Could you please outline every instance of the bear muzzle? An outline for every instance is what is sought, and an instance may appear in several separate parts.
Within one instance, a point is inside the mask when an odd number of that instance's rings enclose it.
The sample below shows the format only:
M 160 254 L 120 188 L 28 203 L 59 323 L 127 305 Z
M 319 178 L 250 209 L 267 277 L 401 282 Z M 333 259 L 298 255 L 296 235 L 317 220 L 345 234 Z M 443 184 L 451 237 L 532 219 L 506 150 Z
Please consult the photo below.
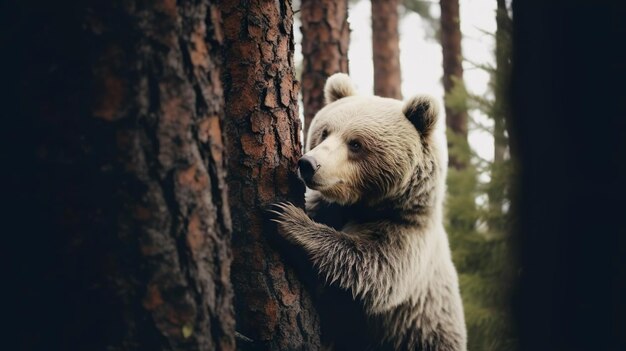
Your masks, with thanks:
M 313 184 L 312 179 L 315 173 L 320 167 L 316 160 L 312 157 L 307 155 L 303 155 L 298 161 L 298 174 L 301 179 L 305 182 L 307 186 L 311 187 Z

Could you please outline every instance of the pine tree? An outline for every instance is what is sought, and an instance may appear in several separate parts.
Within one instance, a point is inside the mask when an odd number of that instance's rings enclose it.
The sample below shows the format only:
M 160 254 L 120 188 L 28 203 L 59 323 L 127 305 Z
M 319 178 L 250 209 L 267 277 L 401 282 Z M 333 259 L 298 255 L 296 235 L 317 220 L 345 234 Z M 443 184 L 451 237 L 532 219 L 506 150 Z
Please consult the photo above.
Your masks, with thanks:
M 399 33 L 398 29 L 399 23 L 398 0 L 371 0 L 372 33 L 373 51 L 374 79 L 374 94 L 380 96 L 398 99 L 402 99 L 401 86 L 401 76 L 399 46 Z
M 494 157 L 491 176 L 493 184 L 506 182 L 507 172 L 509 161 L 506 156 L 510 149 L 508 143 L 508 136 L 506 132 L 506 125 L 510 117 L 510 106 L 509 99 L 510 93 L 511 55 L 511 20 L 509 16 L 505 0 L 497 0 L 497 9 L 496 18 L 497 28 L 495 36 L 496 46 L 495 50 L 496 62 L 496 69 L 493 73 L 494 89 L 495 98 L 493 104 L 491 116 L 494 122 L 493 134 L 494 138 Z M 492 230 L 505 230 L 504 223 L 498 223 L 498 218 L 504 218 L 503 208 L 508 189 L 495 186 L 489 192 L 489 203 L 492 216 L 489 225 Z
M 440 0 L 441 16 L 440 20 L 441 26 L 440 38 L 442 47 L 443 59 L 443 82 L 445 94 L 444 100 L 445 104 L 446 124 L 448 128 L 448 142 L 450 147 L 449 158 L 449 165 L 456 170 L 461 170 L 469 165 L 469 160 L 465 155 L 468 147 L 467 142 L 468 123 L 467 108 L 465 98 L 465 90 L 463 82 L 463 74 L 461 42 L 459 0 Z
M 45 1 L 22 1 L 2 4 L 2 19 L 3 46 L 12 48 L 3 83 L 12 88 L 2 94 L 11 134 L 2 140 L 12 146 L 2 159 L 12 166 L 3 171 L 11 204 L 4 230 L 12 248 L 8 254 L 15 275 L 8 276 L 10 332 L 4 347 L 13 350 L 235 350 L 234 319 L 229 271 L 231 262 L 230 238 L 231 224 L 226 189 L 222 131 L 223 97 L 219 74 L 221 69 L 219 15 L 214 3 L 181 1 L 123 2 L 80 1 L 62 5 Z
M 498 27 L 496 35 L 496 67 L 484 67 L 492 76 L 492 88 L 496 99 L 492 100 L 472 95 L 463 90 L 457 90 L 448 101 L 463 101 L 469 108 L 479 110 L 494 120 L 493 129 L 482 126 L 486 130 L 490 130 L 494 138 L 495 146 L 493 161 L 484 160 L 467 148 L 463 158 L 470 161 L 470 166 L 459 171 L 451 169 L 448 181 L 449 195 L 447 208 L 449 221 L 448 226 L 455 264 L 459 273 L 468 330 L 468 350 L 515 350 L 517 346 L 509 309 L 510 287 L 514 263 L 512 259 L 510 230 L 511 218 L 508 206 L 510 197 L 511 177 L 513 170 L 510 157 L 508 135 L 503 131 L 510 107 L 508 100 L 508 78 L 510 73 L 510 21 L 506 8 L 498 10 Z M 489 175 L 489 181 L 485 183 L 476 181 L 478 172 Z M 459 226 L 458 218 L 463 218 L 466 226 Z M 507 17 L 508 21 L 503 21 L 501 10 Z M 476 206 L 476 199 L 481 199 L 480 204 Z M 499 5 L 505 4 L 499 1 Z
M 246 350 L 287 350 L 318 349 L 320 345 L 319 321 L 310 297 L 292 267 L 278 251 L 278 236 L 268 219 L 269 205 L 282 201 L 290 201 L 302 206 L 304 187 L 294 173 L 301 151 L 297 99 L 299 88 L 294 76 L 293 51 L 293 15 L 290 0 L 271 2 L 257 0 L 225 1 L 221 2 L 225 41 L 225 73 L 223 77 L 226 103 L 227 153 L 229 157 L 228 178 L 233 225 L 233 241 L 234 259 L 232 267 L 232 278 L 235 291 L 235 306 L 238 330 L 243 336 L 239 341 L 239 348 Z
M 300 13 L 302 37 L 303 68 L 301 77 L 304 114 L 304 135 L 306 139 L 309 125 L 314 116 L 324 105 L 324 97 L 323 88 L 328 77 L 337 72 L 348 73 L 348 52 L 350 31 L 348 21 L 348 0 L 302 0 Z

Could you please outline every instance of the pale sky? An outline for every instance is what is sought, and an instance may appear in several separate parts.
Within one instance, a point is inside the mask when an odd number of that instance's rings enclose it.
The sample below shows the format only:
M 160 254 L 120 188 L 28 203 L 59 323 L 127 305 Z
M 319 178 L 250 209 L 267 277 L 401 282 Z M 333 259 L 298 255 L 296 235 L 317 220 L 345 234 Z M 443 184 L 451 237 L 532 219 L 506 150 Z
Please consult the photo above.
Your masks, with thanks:
M 400 23 L 400 55 L 402 75 L 402 93 L 405 99 L 416 94 L 431 94 L 443 104 L 442 67 L 442 51 L 439 41 L 427 38 L 425 27 L 429 23 L 422 21 L 417 14 L 411 13 L 402 17 Z M 484 71 L 473 67 L 473 63 L 494 65 L 494 37 L 485 33 L 495 33 L 496 25 L 495 20 L 496 0 L 460 0 L 461 22 L 461 29 L 463 36 L 462 47 L 464 58 L 464 80 L 469 91 L 484 97 L 488 92 L 489 75 Z M 349 20 L 351 31 L 349 54 L 349 64 L 350 74 L 360 94 L 373 94 L 373 74 L 371 28 L 371 14 L 370 1 L 363 0 L 349 6 Z M 482 131 L 472 130 L 470 125 L 469 141 L 472 148 L 482 157 L 490 160 L 493 156 L 493 139 L 490 134 Z M 300 44 L 301 38 L 298 22 L 295 27 L 296 48 L 295 59 L 297 65 L 302 59 Z M 482 124 L 491 125 L 491 120 L 478 112 L 472 111 L 471 116 Z M 431 9 L 434 15 L 439 16 L 439 4 L 434 0 Z

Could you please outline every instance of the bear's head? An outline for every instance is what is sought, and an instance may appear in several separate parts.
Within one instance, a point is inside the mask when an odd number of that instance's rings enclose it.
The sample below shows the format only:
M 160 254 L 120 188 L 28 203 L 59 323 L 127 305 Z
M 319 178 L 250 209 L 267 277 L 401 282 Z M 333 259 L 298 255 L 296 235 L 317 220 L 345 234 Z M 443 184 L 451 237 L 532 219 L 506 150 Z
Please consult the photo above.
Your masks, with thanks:
M 327 201 L 345 205 L 360 202 L 371 203 L 401 195 L 410 184 L 420 184 L 420 177 L 431 177 L 433 168 L 441 169 L 442 154 L 433 148 L 432 137 L 438 117 L 438 108 L 433 98 L 426 96 L 415 96 L 404 103 L 394 99 L 371 96 L 357 96 L 349 76 L 340 73 L 332 76 L 327 80 L 324 91 L 327 105 L 319 111 L 311 123 L 307 138 L 306 152 L 298 163 L 300 177 L 310 189 L 319 191 Z

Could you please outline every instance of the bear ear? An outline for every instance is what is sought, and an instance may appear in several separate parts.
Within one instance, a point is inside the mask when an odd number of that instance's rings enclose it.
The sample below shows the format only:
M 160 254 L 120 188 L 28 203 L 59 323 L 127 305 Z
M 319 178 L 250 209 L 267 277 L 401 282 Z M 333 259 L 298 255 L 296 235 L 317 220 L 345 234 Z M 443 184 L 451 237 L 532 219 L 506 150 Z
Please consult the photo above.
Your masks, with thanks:
M 434 129 L 438 118 L 439 112 L 438 104 L 433 97 L 425 95 L 419 95 L 413 97 L 406 102 L 405 103 L 402 110 L 404 114 L 415 127 L 421 135 L 429 135 Z
M 347 74 L 341 73 L 335 73 L 327 79 L 324 89 L 325 102 L 328 104 L 345 97 L 355 95 L 355 91 L 354 87 L 350 78 Z

